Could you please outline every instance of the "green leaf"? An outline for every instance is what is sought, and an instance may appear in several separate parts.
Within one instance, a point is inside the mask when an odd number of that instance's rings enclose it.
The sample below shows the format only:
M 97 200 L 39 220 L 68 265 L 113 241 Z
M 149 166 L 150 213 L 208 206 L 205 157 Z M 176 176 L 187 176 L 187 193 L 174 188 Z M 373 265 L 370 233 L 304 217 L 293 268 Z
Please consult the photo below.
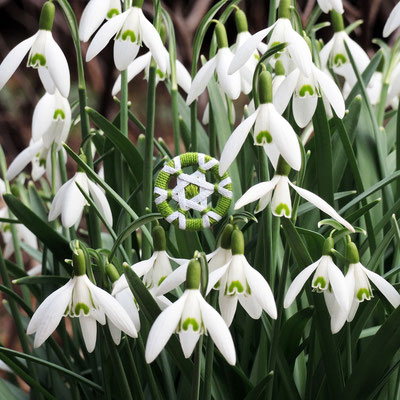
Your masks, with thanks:
M 274 375 L 274 371 L 271 371 L 247 394 L 244 400 L 257 400 L 261 398 L 266 391 Z
M 9 382 L 2 378 L 0 378 L 0 398 L 6 400 L 28 400 L 28 395 L 25 393 L 18 387 Z
M 31 232 L 35 234 L 40 241 L 42 241 L 55 256 L 65 267 L 68 271 L 72 270 L 70 266 L 64 263 L 64 260 L 71 257 L 71 252 L 67 241 L 47 223 L 43 221 L 40 217 L 35 214 L 19 200 L 11 194 L 5 194 L 3 197 L 9 208 L 12 212 Z
M 20 278 L 13 280 L 12 284 L 21 285 L 26 285 L 24 284 L 31 285 L 35 284 L 42 285 L 51 285 L 58 286 L 65 285 L 70 279 L 71 278 L 60 276 L 54 276 L 47 275 L 43 276 L 28 276 Z
M 142 157 L 137 149 L 129 139 L 125 136 L 122 133 L 117 127 L 92 108 L 86 106 L 86 111 L 91 119 L 98 127 L 104 131 L 105 136 L 110 139 L 117 149 L 120 151 L 128 165 L 132 173 L 136 178 L 139 183 L 143 178 L 143 161 Z

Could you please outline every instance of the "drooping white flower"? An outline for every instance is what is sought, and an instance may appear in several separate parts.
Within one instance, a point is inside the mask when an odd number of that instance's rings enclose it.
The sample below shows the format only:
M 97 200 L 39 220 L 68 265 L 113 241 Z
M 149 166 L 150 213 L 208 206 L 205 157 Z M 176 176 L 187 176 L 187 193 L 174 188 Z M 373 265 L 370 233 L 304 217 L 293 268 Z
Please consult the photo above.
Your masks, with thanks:
M 232 224 L 227 224 L 221 236 L 221 244 L 215 251 L 205 256 L 208 262 L 208 268 L 209 274 L 223 266 L 232 258 L 232 252 L 230 248 L 231 236 L 233 228 Z M 177 268 L 163 280 L 157 291 L 157 295 L 162 295 L 171 291 L 180 285 L 185 281 L 189 262 L 189 261 L 182 264 Z
M 137 331 L 132 321 L 122 306 L 109 293 L 93 284 L 86 275 L 84 264 L 76 265 L 78 263 L 77 259 L 85 259 L 82 250 L 76 249 L 73 254 L 75 276 L 69 280 L 66 284 L 48 296 L 38 308 L 32 317 L 27 328 L 27 334 L 31 334 L 35 333 L 34 348 L 39 347 L 52 333 L 57 327 L 63 316 L 78 317 L 80 324 L 83 337 L 88 352 L 92 352 L 95 348 L 97 332 L 97 322 L 103 325 L 106 323 L 106 317 L 116 327 L 132 337 L 137 337 Z
M 53 221 L 60 215 L 64 227 L 69 228 L 76 224 L 81 218 L 84 207 L 88 203 L 76 184 L 77 182 L 85 192 L 90 194 L 99 210 L 103 215 L 108 223 L 112 226 L 112 215 L 111 210 L 105 195 L 101 189 L 97 185 L 87 178 L 86 174 L 82 172 L 77 172 L 74 176 L 63 185 L 57 192 L 51 205 L 48 220 Z
M 236 157 L 246 139 L 249 132 L 254 124 L 254 144 L 262 146 L 275 168 L 280 154 L 294 170 L 299 170 L 301 166 L 301 153 L 297 135 L 289 123 L 278 112 L 272 102 L 272 92 L 271 75 L 265 71 L 260 74 L 259 81 L 260 104 L 256 111 L 243 121 L 233 132 L 226 143 L 221 155 L 219 170 L 220 174 L 225 173 Z
M 70 76 L 68 64 L 64 54 L 58 45 L 53 39 L 51 31 L 54 15 L 54 5 L 50 2 L 46 2 L 42 9 L 38 33 L 23 41 L 11 50 L 0 65 L 0 90 L 2 89 L 18 67 L 27 53 L 29 52 L 27 66 L 38 69 L 39 76 L 47 92 L 53 94 L 57 88 L 64 98 L 68 97 L 70 88 Z
M 387 37 L 395 30 L 400 26 L 400 2 L 396 4 L 396 5 L 391 12 L 385 24 L 383 31 L 383 37 Z
M 126 69 L 136 57 L 143 42 L 148 47 L 158 66 L 161 72 L 165 73 L 167 66 L 164 54 L 164 47 L 159 34 L 155 28 L 144 15 L 141 6 L 144 1 L 138 1 L 135 3 L 141 3 L 139 7 L 134 5 L 124 12 L 112 18 L 103 25 L 96 34 L 91 42 L 86 55 L 86 62 L 92 60 L 107 44 L 115 35 L 114 48 L 114 61 L 117 68 L 122 71 Z
M 256 212 L 262 211 L 270 202 L 273 215 L 278 216 L 283 216 L 287 218 L 291 218 L 292 206 L 289 187 L 290 185 L 301 197 L 315 206 L 336 220 L 353 233 L 355 229 L 343 218 L 324 200 L 315 194 L 292 183 L 286 175 L 275 174 L 273 178 L 269 181 L 256 184 L 244 193 L 242 197 L 235 203 L 235 210 L 253 202 L 259 200 Z
M 198 97 L 206 88 L 210 80 L 213 76 L 214 72 L 216 72 L 218 82 L 222 90 L 230 99 L 234 100 L 239 97 L 241 88 L 241 82 L 239 73 L 235 73 L 232 75 L 228 75 L 228 68 L 233 58 L 233 54 L 229 47 L 225 28 L 222 23 L 217 23 L 215 29 L 218 46 L 217 54 L 204 64 L 199 70 L 194 78 L 190 88 L 186 102 L 187 105 L 189 105 L 198 98 Z
M 151 363 L 158 355 L 164 347 L 173 333 L 178 332 L 183 352 L 186 358 L 190 357 L 201 335 L 209 333 L 215 344 L 227 361 L 233 366 L 236 362 L 236 356 L 233 341 L 229 330 L 224 321 L 217 311 L 206 302 L 199 291 L 200 281 L 200 266 L 198 261 L 192 260 L 189 265 L 188 270 L 187 288 L 181 297 L 174 303 L 162 312 L 155 321 L 150 330 L 146 346 L 146 350 L 145 354 L 146 362 Z
M 267 282 L 262 275 L 249 264 L 244 255 L 244 241 L 242 232 L 238 230 L 234 230 L 231 237 L 231 242 L 232 256 L 227 263 L 223 266 L 210 273 L 207 291 L 208 292 L 219 282 L 218 288 L 219 292 L 219 304 L 222 317 L 229 327 L 236 311 L 238 300 L 251 318 L 256 319 L 260 318 L 263 310 L 273 319 L 277 319 L 277 311 L 275 301 L 271 290 Z
M 379 291 L 383 294 L 395 309 L 400 305 L 400 295 L 392 285 L 382 277 L 376 273 L 366 268 L 360 263 L 359 258 L 358 251 L 354 243 L 351 242 L 347 244 L 347 255 L 351 262 L 347 273 L 345 277 L 347 289 L 347 300 L 349 305 L 349 309 L 345 311 L 340 307 L 335 298 L 328 294 L 325 299 L 331 316 L 331 322 L 335 328 L 336 332 L 340 330 L 346 321 L 350 322 L 353 320 L 360 303 L 366 300 L 370 300 L 373 296 L 370 281 L 374 284 Z
M 400 63 L 398 63 L 391 73 L 389 87 L 387 97 L 387 104 L 385 105 L 390 105 L 395 110 L 398 106 L 398 100 L 400 93 Z
M 79 37 L 83 42 L 87 42 L 94 32 L 98 29 L 105 19 L 111 19 L 112 17 L 121 13 L 121 0 L 90 0 L 86 6 L 82 14 L 79 25 Z
M 229 75 L 237 71 L 250 59 L 265 37 L 272 31 L 268 46 L 269 48 L 280 43 L 287 43 L 287 47 L 281 52 L 276 54 L 274 60 L 281 59 L 286 69 L 288 67 L 287 63 L 290 58 L 302 72 L 305 76 L 309 76 L 311 72 L 311 67 L 312 61 L 311 52 L 306 42 L 293 28 L 290 19 L 289 1 L 286 1 L 281 3 L 279 17 L 275 23 L 269 27 L 262 30 L 250 36 L 237 50 L 228 70 Z
M 342 0 L 317 0 L 318 4 L 323 12 L 328 14 L 331 10 L 335 10 L 337 12 L 341 14 L 343 14 L 344 10 L 343 7 Z M 277 0 L 276 5 L 278 8 L 280 1 L 281 0 Z
M 320 70 L 313 64 L 311 69 L 311 73 L 309 77 L 304 76 L 298 68 L 292 71 L 280 85 L 274 96 L 274 104 L 278 112 L 282 115 L 293 95 L 292 103 L 294 119 L 299 127 L 303 128 L 311 121 L 316 109 L 319 95 L 323 98 L 325 103 L 329 104 L 335 111 L 339 118 L 343 118 L 345 111 L 345 105 L 343 97 L 340 90 L 330 76 L 326 73 Z
M 151 62 L 151 54 L 152 53 L 148 52 L 143 55 L 138 57 L 128 66 L 127 71 L 127 77 L 129 82 L 141 72 L 144 70 L 145 75 L 145 79 L 148 80 L 149 69 Z M 179 60 L 176 60 L 176 74 L 177 84 L 188 94 L 191 84 L 191 77 L 189 73 L 184 66 Z M 156 84 L 161 81 L 165 80 L 165 78 L 170 76 L 171 70 L 170 66 L 169 53 L 164 47 L 163 49 L 166 65 L 166 71 L 164 75 L 160 68 L 157 68 L 156 80 Z M 114 96 L 120 92 L 121 88 L 121 76 L 119 76 L 114 84 L 112 91 L 112 95 Z

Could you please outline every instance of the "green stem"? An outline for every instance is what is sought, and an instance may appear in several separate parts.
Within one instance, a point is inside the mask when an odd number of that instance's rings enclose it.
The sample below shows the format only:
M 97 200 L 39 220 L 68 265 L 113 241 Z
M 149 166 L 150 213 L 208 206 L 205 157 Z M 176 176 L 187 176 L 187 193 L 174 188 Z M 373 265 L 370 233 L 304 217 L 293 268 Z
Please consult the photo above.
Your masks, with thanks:
M 125 350 L 128 358 L 129 363 L 129 367 L 127 370 L 129 371 L 131 378 L 134 390 L 135 396 L 135 400 L 136 398 L 139 400 L 144 400 L 145 398 L 140 380 L 137 368 L 129 345 L 127 345 Z
M 400 170 L 400 106 L 397 111 L 396 128 L 396 170 Z M 400 180 L 398 180 L 396 190 L 397 194 L 396 198 L 399 198 L 400 194 Z M 399 100 L 400 102 L 400 97 Z
M 388 82 L 384 80 L 381 91 L 380 99 L 378 103 L 377 116 L 377 122 L 379 127 L 383 126 L 386 106 L 386 102 L 389 86 Z
M 180 126 L 179 121 L 178 100 L 178 92 L 177 88 L 171 88 L 171 101 L 172 111 L 173 125 L 173 129 L 174 145 L 175 155 L 179 155 L 180 153 Z
M 191 146 L 190 151 L 195 152 L 197 151 L 197 100 L 192 103 L 190 107 L 191 125 Z
M 193 372 L 192 389 L 191 400 L 199 400 L 200 384 L 201 362 L 201 356 L 202 348 L 203 336 L 200 336 L 200 338 L 197 345 L 196 346 L 194 360 L 194 368 Z
M 347 371 L 347 375 L 348 379 L 349 379 L 352 373 L 352 345 L 351 340 L 352 340 L 350 324 L 346 322 L 346 357 Z
M 144 207 L 143 214 L 146 208 L 152 209 L 153 170 L 153 147 L 155 116 L 156 81 L 156 66 L 153 60 L 149 70 L 149 79 L 147 101 L 146 135 L 145 142 L 144 167 L 143 174 L 143 203 Z M 143 259 L 146 259 L 150 257 L 151 247 L 149 242 L 143 237 L 142 250 Z

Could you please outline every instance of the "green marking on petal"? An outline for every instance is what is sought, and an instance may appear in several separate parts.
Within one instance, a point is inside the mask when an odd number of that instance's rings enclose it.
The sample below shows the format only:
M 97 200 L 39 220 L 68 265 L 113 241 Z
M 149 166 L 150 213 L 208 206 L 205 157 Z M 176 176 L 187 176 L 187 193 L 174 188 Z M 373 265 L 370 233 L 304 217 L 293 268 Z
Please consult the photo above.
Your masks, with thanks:
M 119 10 L 115 8 L 111 9 L 110 9 L 107 14 L 107 18 L 110 19 L 114 16 L 119 14 Z
M 360 301 L 366 300 L 370 300 L 372 294 L 368 288 L 362 288 L 358 290 L 357 295 L 357 299 Z
M 159 79 L 164 79 L 164 74 L 160 71 L 162 70 L 157 69 L 156 72 L 156 74 L 161 78 Z
M 266 143 L 272 143 L 273 140 L 271 135 L 268 131 L 264 130 L 266 131 L 261 131 L 257 134 L 256 139 L 256 143 L 260 145 L 262 145 Z
M 260 56 L 256 53 L 254 53 L 254 57 L 258 62 L 260 60 Z
M 327 289 L 326 288 L 327 284 L 325 279 L 321 275 L 314 280 L 313 285 L 312 285 L 314 289 L 321 290 Z
M 233 293 L 236 287 L 236 291 L 239 293 L 243 293 L 244 291 L 243 285 L 242 285 L 240 281 L 232 281 L 229 287 L 228 291 L 229 293 Z
M 281 215 L 282 215 L 282 211 L 284 211 L 284 213 L 288 218 L 290 215 L 290 210 L 287 204 L 281 203 L 276 207 L 275 212 L 276 214 Z
M 44 55 L 37 53 L 31 57 L 29 61 L 29 65 L 33 67 L 44 66 L 46 66 L 46 59 Z
M 61 109 L 56 109 L 54 113 L 53 118 L 55 121 L 59 116 L 60 118 L 60 119 L 64 120 L 65 118 L 65 114 L 63 110 Z
M 334 65 L 336 66 L 340 66 L 347 62 L 347 59 L 343 54 L 339 53 L 335 55 L 334 60 Z
M 42 158 L 40 158 L 39 161 L 39 165 L 43 167 L 47 166 L 46 165 L 46 159 Z
M 214 289 L 218 289 L 220 286 L 220 281 L 219 281 L 214 285 Z
M 299 93 L 301 97 L 304 97 L 306 94 L 308 92 L 310 96 L 314 95 L 314 90 L 311 85 L 305 85 L 300 89 Z
M 246 293 L 250 295 L 251 295 L 251 289 L 248 283 L 246 281 Z
M 131 30 L 128 29 L 122 33 L 122 40 L 127 40 L 128 36 L 129 37 L 132 43 L 136 43 L 136 37 L 135 33 Z
M 194 331 L 198 331 L 199 329 L 199 324 L 196 319 L 192 318 L 188 318 L 183 322 L 182 326 L 183 330 L 187 331 L 188 330 L 190 325 L 192 325 L 193 332 Z
M 160 286 L 162 282 L 166 279 L 166 276 L 162 276 L 164 277 L 161 277 L 158 283 L 158 286 Z
M 74 309 L 76 315 L 79 315 L 81 310 L 83 310 L 83 313 L 86 315 L 90 314 L 89 313 L 89 308 L 86 304 L 82 303 L 78 303 L 75 307 L 75 311 Z

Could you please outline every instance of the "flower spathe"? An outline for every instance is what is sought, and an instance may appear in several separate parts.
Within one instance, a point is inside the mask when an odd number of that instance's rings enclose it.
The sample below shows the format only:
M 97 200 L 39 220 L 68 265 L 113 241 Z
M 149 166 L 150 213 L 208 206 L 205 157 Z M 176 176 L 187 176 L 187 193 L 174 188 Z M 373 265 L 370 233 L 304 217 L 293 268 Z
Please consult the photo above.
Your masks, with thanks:
M 235 203 L 235 209 L 238 209 L 252 202 L 259 200 L 256 212 L 260 212 L 271 202 L 272 213 L 276 216 L 283 216 L 287 218 L 291 218 L 292 207 L 289 186 L 291 186 L 301 197 L 315 206 L 336 220 L 353 233 L 355 229 L 343 218 L 324 200 L 315 194 L 292 183 L 287 176 L 283 175 L 275 174 L 273 178 L 269 181 L 256 184 L 244 193 L 242 197 Z
M 142 9 L 134 6 L 129 8 L 128 10 L 112 18 L 101 27 L 92 40 L 86 55 L 86 61 L 91 61 L 107 44 L 115 35 L 114 48 L 114 61 L 116 66 L 120 71 L 125 70 L 136 57 L 143 42 L 148 47 L 158 66 L 161 72 L 165 73 L 167 66 L 163 51 L 164 47 L 159 34 L 155 28 L 144 15 Z
M 79 37 L 83 42 L 87 42 L 93 34 L 100 26 L 105 19 L 111 19 L 112 17 L 121 13 L 121 0 L 90 0 L 86 6 L 82 14 L 79 25 Z
M 82 172 L 77 172 L 74 176 L 63 185 L 57 192 L 51 205 L 48 220 L 53 221 L 60 215 L 64 227 L 69 228 L 76 224 L 80 219 L 82 215 L 84 207 L 87 203 L 85 198 L 76 184 L 77 182 L 85 192 L 90 194 L 99 210 L 102 214 L 107 222 L 112 226 L 112 215 L 111 210 L 105 195 L 101 189 L 97 185 L 87 178 L 86 174 Z
M 92 352 L 95 348 L 97 332 L 97 322 L 103 325 L 106 323 L 106 317 L 118 328 L 127 334 L 132 337 L 137 337 L 137 331 L 132 321 L 122 306 L 109 293 L 93 284 L 85 274 L 83 275 L 75 276 L 71 279 L 65 285 L 54 292 L 43 301 L 30 320 L 27 330 L 27 334 L 31 334 L 35 333 L 34 347 L 39 347 L 52 333 L 57 327 L 63 316 L 78 317 L 80 324 L 83 337 L 88 352 Z

